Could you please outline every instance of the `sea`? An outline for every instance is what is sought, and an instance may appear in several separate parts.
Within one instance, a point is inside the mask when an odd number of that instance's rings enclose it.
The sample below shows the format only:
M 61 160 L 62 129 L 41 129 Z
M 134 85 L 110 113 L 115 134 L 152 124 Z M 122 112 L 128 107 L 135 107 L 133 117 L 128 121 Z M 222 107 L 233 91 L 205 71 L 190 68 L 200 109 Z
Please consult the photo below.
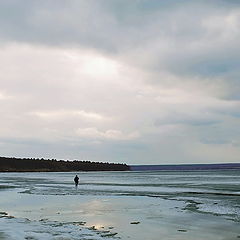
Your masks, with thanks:
M 0 239 L 15 240 L 29 239 L 34 240 L 40 239 L 67 240 L 73 239 L 90 240 L 112 239 L 153 240 L 201 240 L 205 239 L 212 240 L 227 240 L 240 239 L 240 170 L 208 170 L 206 171 L 141 171 L 111 172 L 56 172 L 0 173 Z M 73 179 L 77 173 L 80 179 L 79 187 L 75 187 Z

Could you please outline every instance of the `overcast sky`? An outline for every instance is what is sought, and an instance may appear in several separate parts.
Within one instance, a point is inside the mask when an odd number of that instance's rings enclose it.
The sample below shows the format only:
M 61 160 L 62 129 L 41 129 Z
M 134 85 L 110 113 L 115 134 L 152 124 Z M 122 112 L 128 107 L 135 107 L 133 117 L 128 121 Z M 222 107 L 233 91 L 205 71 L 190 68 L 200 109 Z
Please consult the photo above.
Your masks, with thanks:
M 130 164 L 163 164 L 239 162 L 240 154 L 240 1 L 231 0 L 72 0 L 0 0 L 0 156 L 33 157 L 119 162 Z

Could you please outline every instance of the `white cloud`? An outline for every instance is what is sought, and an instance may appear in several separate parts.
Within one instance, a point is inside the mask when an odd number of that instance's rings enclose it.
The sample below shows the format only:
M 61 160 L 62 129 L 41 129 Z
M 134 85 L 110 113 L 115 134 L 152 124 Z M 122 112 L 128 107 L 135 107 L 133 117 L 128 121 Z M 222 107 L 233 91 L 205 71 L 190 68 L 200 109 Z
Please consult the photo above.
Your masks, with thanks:
M 0 92 L 0 100 L 5 100 L 13 98 L 11 97 L 13 96 L 8 95 L 4 93 Z
M 30 113 L 30 115 L 33 115 L 44 119 L 53 120 L 58 120 L 66 118 L 72 118 L 74 117 L 84 119 L 87 121 L 104 121 L 109 120 L 111 119 L 98 113 L 92 112 L 87 112 L 83 110 L 60 110 L 58 111 L 49 111 L 43 112 L 45 111 L 39 111 Z
M 104 131 L 99 131 L 98 129 L 94 128 L 80 128 L 78 129 L 77 130 L 77 134 L 78 136 L 93 139 L 98 139 L 117 140 L 131 140 L 139 137 L 140 136 L 138 132 L 134 132 L 126 134 L 119 130 L 111 129 Z

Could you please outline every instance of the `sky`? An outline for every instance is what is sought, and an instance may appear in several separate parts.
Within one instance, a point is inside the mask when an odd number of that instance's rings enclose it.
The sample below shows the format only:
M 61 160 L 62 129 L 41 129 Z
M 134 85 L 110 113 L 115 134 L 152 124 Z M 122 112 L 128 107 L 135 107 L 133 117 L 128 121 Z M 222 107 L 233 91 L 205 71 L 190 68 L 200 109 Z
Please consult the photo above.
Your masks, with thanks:
M 0 155 L 5 156 L 89 160 L 136 164 L 228 163 L 240 162 L 240 1 L 232 0 L 57 0 L 0 0 Z

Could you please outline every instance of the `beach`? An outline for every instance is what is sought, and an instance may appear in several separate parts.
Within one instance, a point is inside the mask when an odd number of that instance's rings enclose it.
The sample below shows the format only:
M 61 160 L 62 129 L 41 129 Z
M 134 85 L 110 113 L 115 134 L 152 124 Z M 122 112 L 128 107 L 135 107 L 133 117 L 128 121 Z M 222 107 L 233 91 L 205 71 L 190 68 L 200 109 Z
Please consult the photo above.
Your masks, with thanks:
M 0 239 L 114 239 L 136 239 L 140 240 L 147 239 L 157 240 L 158 239 L 173 240 L 177 239 L 198 240 L 206 239 L 211 240 L 230 240 L 240 238 L 240 232 L 239 228 L 240 218 L 240 171 L 234 171 L 215 171 L 177 172 L 171 171 L 131 172 L 110 172 L 48 173 L 0 173 Z M 80 176 L 80 183 L 77 190 L 72 182 L 76 173 Z

